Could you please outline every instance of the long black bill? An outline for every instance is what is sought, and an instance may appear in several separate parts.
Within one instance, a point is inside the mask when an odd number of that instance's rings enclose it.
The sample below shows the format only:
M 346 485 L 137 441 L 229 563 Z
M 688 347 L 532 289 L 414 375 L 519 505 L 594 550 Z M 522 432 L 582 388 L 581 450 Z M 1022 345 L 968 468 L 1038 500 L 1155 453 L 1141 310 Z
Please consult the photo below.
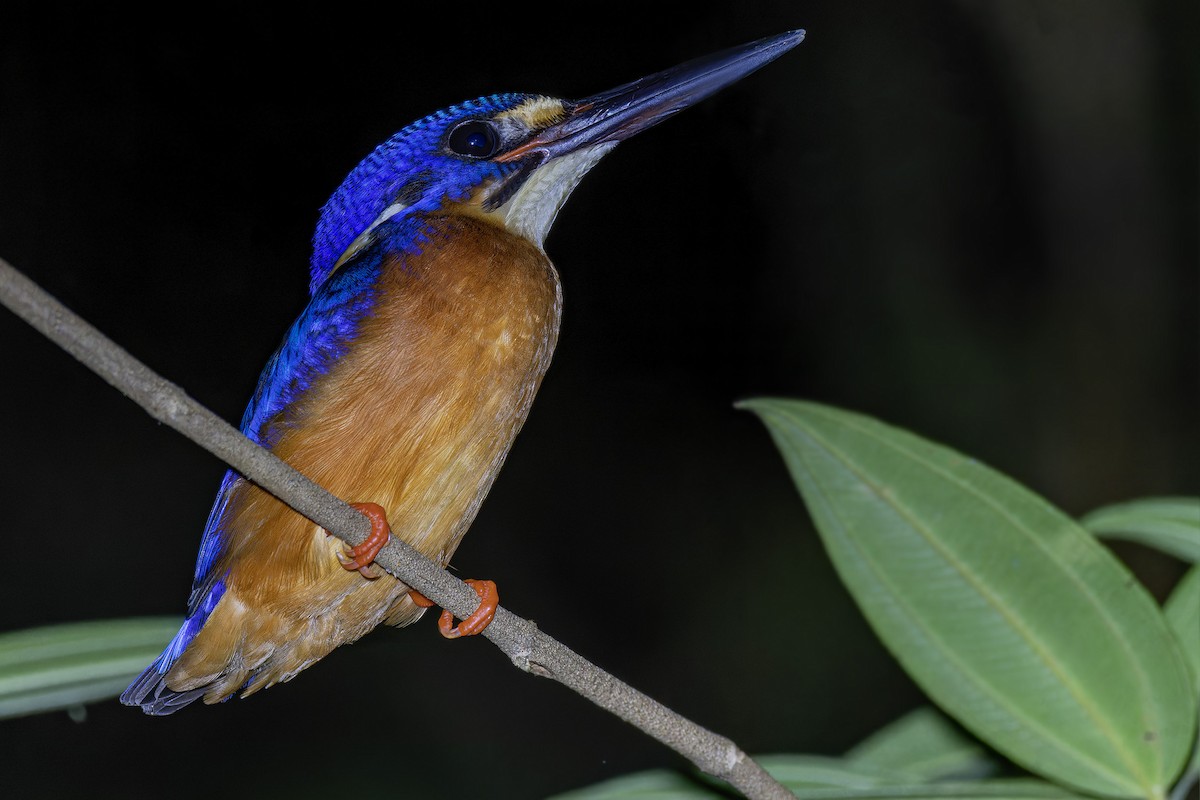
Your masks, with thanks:
M 508 161 L 534 154 L 541 154 L 540 162 L 599 143 L 622 141 L 662 121 L 748 75 L 777 58 L 800 43 L 805 35 L 805 30 L 796 30 L 702 57 L 596 95 L 567 104 L 567 119 L 549 127 L 514 149 L 497 157 L 497 161 Z

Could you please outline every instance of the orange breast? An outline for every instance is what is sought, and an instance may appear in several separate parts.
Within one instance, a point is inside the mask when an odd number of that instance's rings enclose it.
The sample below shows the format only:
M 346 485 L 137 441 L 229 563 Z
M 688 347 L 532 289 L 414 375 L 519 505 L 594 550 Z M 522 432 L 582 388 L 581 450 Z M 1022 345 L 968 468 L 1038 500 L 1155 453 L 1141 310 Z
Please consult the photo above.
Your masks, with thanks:
M 284 460 L 344 500 L 377 502 L 387 511 L 393 533 L 440 563 L 447 563 L 476 514 L 526 416 L 550 360 L 558 333 L 561 299 L 558 277 L 546 255 L 530 243 L 486 222 L 458 215 L 434 219 L 431 240 L 421 255 L 386 263 L 378 285 L 378 301 L 348 353 L 301 399 L 273 449 Z M 407 599 L 407 587 L 388 575 L 373 581 L 342 569 L 335 554 L 345 545 L 258 488 L 243 481 L 234 491 L 228 510 L 228 544 L 217 570 L 230 569 L 226 593 L 201 632 L 169 674 L 167 685 L 180 690 L 219 680 L 205 698 L 210 703 L 238 689 L 253 670 L 261 670 L 250 691 L 284 680 L 346 641 L 353 641 L 383 621 L 404 625 L 421 614 Z

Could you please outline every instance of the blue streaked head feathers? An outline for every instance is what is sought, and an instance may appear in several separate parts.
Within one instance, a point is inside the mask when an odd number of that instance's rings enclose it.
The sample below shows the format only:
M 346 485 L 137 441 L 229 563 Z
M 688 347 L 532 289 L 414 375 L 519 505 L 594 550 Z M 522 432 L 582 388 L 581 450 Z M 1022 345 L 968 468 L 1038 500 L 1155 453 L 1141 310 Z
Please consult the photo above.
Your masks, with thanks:
M 575 102 L 518 93 L 488 95 L 438 111 L 408 126 L 379 146 L 351 172 L 322 210 L 314 239 L 310 291 L 314 294 L 339 265 L 371 242 L 372 229 L 397 216 L 430 213 L 449 203 L 467 203 L 467 208 L 540 246 L 557 213 L 581 177 L 617 143 L 652 126 L 770 62 L 803 40 L 804 31 L 793 31 L 704 57 Z M 455 136 L 456 127 L 474 125 L 471 135 Z
M 322 209 L 313 242 L 310 291 L 314 293 L 336 267 L 343 255 L 391 209 L 404 214 L 434 212 L 448 202 L 464 202 L 481 189 L 522 171 L 521 163 L 499 163 L 475 153 L 458 153 L 452 148 L 451 135 L 460 124 L 472 120 L 489 120 L 498 135 L 496 147 L 511 146 L 529 136 L 528 116 L 506 113 L 543 99 L 534 95 L 509 93 L 481 97 L 436 112 L 410 124 L 381 144 L 350 173 Z

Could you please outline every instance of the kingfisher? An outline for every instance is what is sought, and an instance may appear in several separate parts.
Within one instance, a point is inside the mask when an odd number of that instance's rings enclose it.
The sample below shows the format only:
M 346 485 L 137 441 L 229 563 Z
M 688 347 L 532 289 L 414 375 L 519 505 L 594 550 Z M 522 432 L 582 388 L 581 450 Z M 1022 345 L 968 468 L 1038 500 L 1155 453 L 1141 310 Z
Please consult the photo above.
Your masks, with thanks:
M 444 567 L 449 562 L 503 464 L 549 366 L 559 330 L 563 296 L 558 275 L 542 246 L 556 215 L 584 174 L 619 143 L 739 80 L 799 44 L 805 33 L 800 29 L 716 53 L 577 101 L 523 93 L 493 94 L 457 104 L 412 123 L 381 144 L 353 169 L 319 212 L 310 265 L 310 300 L 267 362 L 241 422 L 242 433 L 339 497 L 348 498 L 372 523 L 367 541 L 351 548 L 231 469 L 225 474 L 203 532 L 184 623 L 159 657 L 133 681 L 120 700 L 153 715 L 168 715 L 199 699 L 211 704 L 287 681 L 340 645 L 357 640 L 380 624 L 405 627 L 433 603 L 371 562 L 392 533 Z M 499 595 L 490 581 L 475 581 L 481 606 L 457 627 L 444 611 L 438 626 L 447 637 L 479 633 L 495 613 Z

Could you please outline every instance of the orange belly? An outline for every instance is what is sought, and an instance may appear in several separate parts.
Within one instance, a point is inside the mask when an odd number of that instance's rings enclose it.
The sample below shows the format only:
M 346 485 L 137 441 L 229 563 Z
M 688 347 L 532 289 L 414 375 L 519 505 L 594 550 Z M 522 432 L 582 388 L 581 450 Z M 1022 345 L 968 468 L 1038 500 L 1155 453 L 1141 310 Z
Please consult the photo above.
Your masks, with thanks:
M 287 413 L 273 452 L 343 500 L 376 502 L 387 511 L 393 534 L 445 565 L 476 514 L 528 412 L 552 354 L 558 332 L 561 298 L 557 274 L 544 254 L 530 243 L 483 221 L 457 216 L 435 218 L 430 242 L 422 254 L 386 262 L 377 286 L 377 301 L 350 350 Z M 229 570 L 225 594 L 204 627 L 166 676 L 168 687 L 181 691 L 213 683 L 204 700 L 212 703 L 236 691 L 258 670 L 246 694 L 289 678 L 342 643 L 357 639 L 380 623 L 407 624 L 422 614 L 407 598 L 408 587 L 389 575 L 373 581 L 341 568 L 336 555 L 345 545 L 252 484 L 239 480 L 227 506 L 226 545 L 215 571 Z

